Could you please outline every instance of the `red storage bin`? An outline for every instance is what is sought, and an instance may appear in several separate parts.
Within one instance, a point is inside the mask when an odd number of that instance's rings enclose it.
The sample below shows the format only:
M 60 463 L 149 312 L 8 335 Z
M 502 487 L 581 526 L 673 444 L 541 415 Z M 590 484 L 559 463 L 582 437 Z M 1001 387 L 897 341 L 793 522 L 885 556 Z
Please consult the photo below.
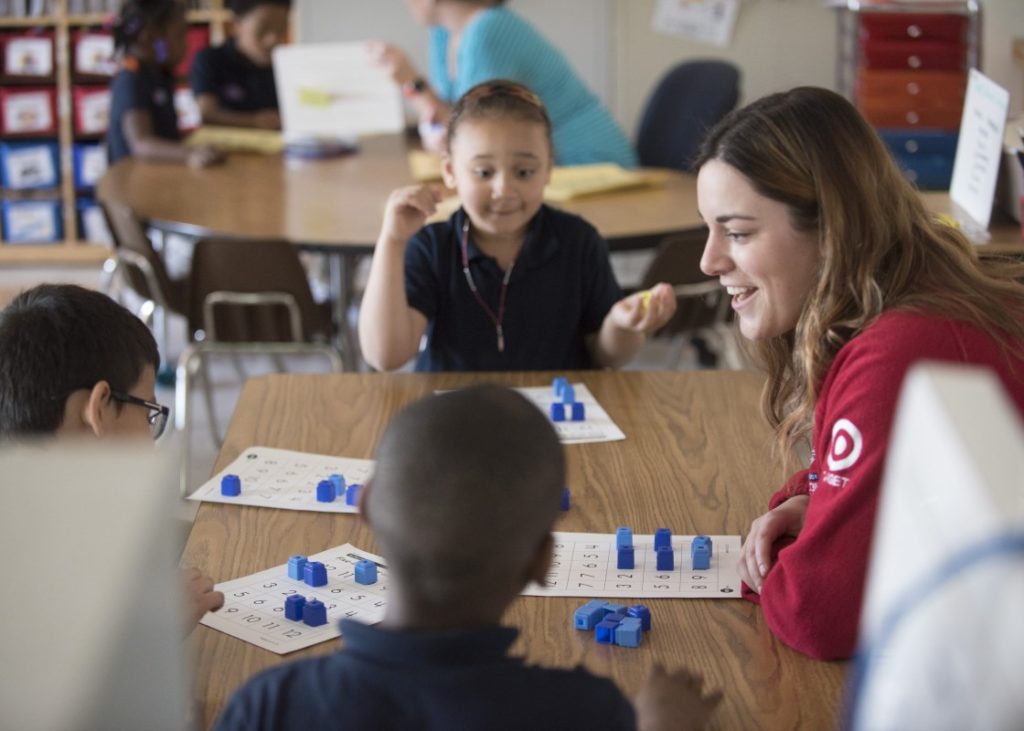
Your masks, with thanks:
M 883 97 L 908 100 L 913 99 L 943 100 L 947 106 L 962 105 L 967 83 L 967 76 L 965 72 L 933 71 L 905 71 L 865 69 L 860 73 L 856 83 L 856 94 L 858 98 Z
M 75 77 L 94 77 L 98 76 L 111 77 L 116 73 L 117 65 L 114 59 L 114 42 L 113 37 L 110 33 L 97 31 L 80 31 L 73 35 L 72 67 Z
M 0 133 L 7 135 L 27 135 L 32 136 L 57 135 L 56 95 L 55 89 L 51 87 L 0 87 Z
M 908 41 L 965 44 L 968 26 L 968 19 L 965 15 L 925 13 L 866 13 L 861 17 L 860 30 L 861 41 Z
M 933 129 L 951 131 L 959 130 L 962 114 L 962 107 L 932 107 L 926 106 L 898 108 L 885 100 L 868 99 L 859 102 L 860 110 L 869 123 L 878 128 L 900 128 Z
M 10 76 L 44 79 L 54 79 L 54 37 L 52 33 L 34 32 L 0 35 L 3 52 L 3 73 Z
M 74 125 L 76 135 L 95 136 L 105 134 L 109 124 L 111 100 L 111 93 L 108 86 L 74 86 L 72 93 L 74 108 Z
M 195 26 L 188 29 L 186 33 L 186 51 L 185 56 L 181 63 L 175 68 L 175 74 L 177 78 L 187 78 L 194 58 L 197 53 L 210 45 L 210 32 L 208 27 Z
M 961 71 L 965 69 L 966 57 L 966 47 L 960 44 L 891 42 L 871 43 L 861 45 L 862 67 L 872 69 L 901 69 Z

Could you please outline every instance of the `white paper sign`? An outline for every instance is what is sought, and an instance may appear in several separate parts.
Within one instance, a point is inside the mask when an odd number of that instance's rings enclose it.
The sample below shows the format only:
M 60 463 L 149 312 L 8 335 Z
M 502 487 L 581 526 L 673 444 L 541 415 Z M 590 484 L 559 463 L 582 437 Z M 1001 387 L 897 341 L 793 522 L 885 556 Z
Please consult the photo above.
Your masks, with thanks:
M 79 177 L 81 184 L 87 187 L 94 187 L 108 167 L 108 162 L 105 149 L 101 144 L 83 148 L 79 158 L 80 168 Z
M 114 42 L 111 35 L 83 35 L 78 40 L 75 47 L 75 71 L 82 74 L 113 75 L 116 71 L 116 64 L 113 59 L 114 53 Z
M 349 139 L 363 135 L 400 132 L 403 128 L 404 120 L 400 91 L 387 72 L 371 63 L 365 43 L 332 43 L 279 46 L 273 51 L 273 65 L 285 139 L 289 141 L 312 137 Z
M 950 193 L 950 198 L 972 221 L 962 223 L 973 223 L 983 230 L 987 229 L 990 220 L 996 183 L 1002 151 L 1003 132 L 1009 105 L 1009 93 L 977 70 L 971 68 L 955 160 Z
M 35 203 L 31 202 L 22 202 L 12 206 L 8 209 L 6 218 L 7 228 L 6 235 L 9 242 L 47 242 L 57 240 L 57 223 L 53 204 L 46 202 Z
M 112 237 L 101 208 L 98 206 L 89 206 L 81 209 L 81 219 L 84 238 L 88 241 L 94 243 L 111 245 L 113 242 Z
M 51 97 L 49 93 L 41 91 L 15 94 L 8 96 L 5 102 L 3 111 L 4 117 L 4 127 L 9 133 L 50 132 L 54 127 L 54 122 L 51 104 Z
M 53 45 L 51 40 L 46 38 L 12 38 L 7 41 L 5 55 L 6 72 L 10 74 L 48 77 L 53 73 Z
M 100 134 L 106 132 L 109 122 L 109 117 L 111 102 L 111 95 L 108 89 L 80 96 L 78 100 L 78 112 L 79 132 L 83 134 Z
M 38 146 L 21 149 L 11 149 L 6 156 L 6 175 L 9 187 L 16 189 L 20 189 L 49 186 L 55 186 L 57 182 L 57 173 L 50 147 Z
M 655 32 L 675 35 L 692 40 L 722 47 L 728 46 L 731 40 L 739 8 L 739 0 L 658 0 L 652 22 L 652 27 Z
M 201 113 L 199 107 L 191 90 L 187 88 L 178 88 L 174 94 L 174 104 L 178 120 L 178 128 L 183 132 L 192 130 L 198 128 L 201 123 Z

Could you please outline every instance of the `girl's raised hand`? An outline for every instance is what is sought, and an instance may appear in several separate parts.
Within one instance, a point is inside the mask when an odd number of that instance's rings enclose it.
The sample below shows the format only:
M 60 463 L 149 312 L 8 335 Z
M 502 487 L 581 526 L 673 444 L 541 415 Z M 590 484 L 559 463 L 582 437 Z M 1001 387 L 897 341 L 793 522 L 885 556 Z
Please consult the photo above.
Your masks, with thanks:
M 427 184 L 410 186 L 394 190 L 388 198 L 381 235 L 382 242 L 387 242 L 404 247 L 405 243 L 425 224 L 426 220 L 436 212 L 438 204 L 443 195 L 439 186 Z
M 379 41 L 369 41 L 366 47 L 371 60 L 374 64 L 384 69 L 399 86 L 415 81 L 418 75 L 415 68 L 403 50 L 395 46 Z

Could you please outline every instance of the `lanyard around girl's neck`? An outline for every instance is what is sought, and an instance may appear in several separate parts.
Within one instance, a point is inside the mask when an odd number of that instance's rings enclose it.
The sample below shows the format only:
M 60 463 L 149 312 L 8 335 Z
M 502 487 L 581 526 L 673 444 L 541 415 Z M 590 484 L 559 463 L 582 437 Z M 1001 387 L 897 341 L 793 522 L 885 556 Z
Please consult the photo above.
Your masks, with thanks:
M 503 330 L 503 322 L 507 293 L 510 280 L 516 262 L 514 258 L 504 273 L 499 298 L 499 306 L 497 314 L 486 303 L 479 292 L 469 268 L 468 242 L 470 222 L 467 216 L 462 228 L 461 243 L 461 250 L 464 276 L 471 291 L 481 307 L 495 326 L 497 339 L 497 348 L 500 354 L 504 352 L 505 344 Z

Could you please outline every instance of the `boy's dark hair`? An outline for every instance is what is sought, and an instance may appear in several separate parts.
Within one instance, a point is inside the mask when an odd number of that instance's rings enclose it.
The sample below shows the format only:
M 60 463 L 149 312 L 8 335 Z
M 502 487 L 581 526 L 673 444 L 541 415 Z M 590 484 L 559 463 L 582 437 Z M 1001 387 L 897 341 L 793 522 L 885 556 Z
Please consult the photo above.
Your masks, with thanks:
M 281 6 L 287 9 L 291 8 L 292 4 L 291 0 L 230 0 L 227 4 L 236 17 L 242 17 L 258 7 L 264 5 L 276 5 Z
M 76 390 L 93 387 L 99 381 L 107 381 L 113 390 L 127 392 L 137 383 L 146 365 L 159 368 L 159 355 L 154 336 L 141 320 L 104 294 L 73 285 L 52 285 L 44 284 L 22 293 L 0 312 L 0 439 L 53 433 L 62 425 L 67 397 Z
M 375 472 L 367 498 L 369 519 L 392 573 L 406 594 L 415 596 L 422 603 L 443 608 L 462 602 L 492 601 L 518 592 L 558 513 L 565 476 L 564 452 L 551 424 L 539 408 L 515 391 L 492 384 L 429 397 L 409 406 L 394 419 L 379 442 Z
M 539 96 L 523 85 L 512 80 L 498 79 L 481 83 L 468 90 L 454 105 L 447 129 L 447 147 L 450 152 L 459 124 L 467 119 L 502 118 L 538 123 L 544 126 L 549 145 L 552 146 L 552 125 L 543 103 Z
M 165 27 L 177 13 L 185 14 L 184 5 L 178 0 L 125 0 L 118 15 L 113 22 L 112 29 L 116 50 L 131 49 L 145 28 L 159 29 Z

